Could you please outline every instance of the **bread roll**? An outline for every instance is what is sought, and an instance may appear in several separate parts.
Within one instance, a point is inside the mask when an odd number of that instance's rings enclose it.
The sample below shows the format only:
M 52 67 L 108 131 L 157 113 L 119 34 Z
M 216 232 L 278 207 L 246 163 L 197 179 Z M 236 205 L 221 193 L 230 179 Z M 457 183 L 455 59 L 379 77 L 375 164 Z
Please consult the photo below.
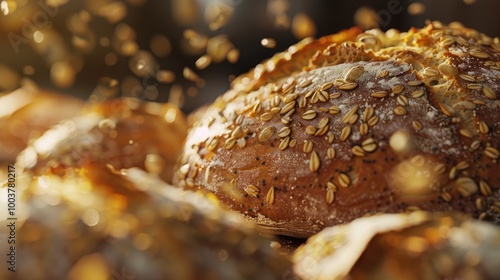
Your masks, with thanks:
M 18 205 L 16 212 L 16 256 L 17 272 L 10 272 L 5 268 L 0 270 L 0 279 L 34 280 L 51 279 L 231 279 L 279 279 L 286 271 L 291 272 L 291 264 L 288 258 L 278 253 L 269 246 L 270 241 L 264 238 L 237 214 L 222 210 L 215 202 L 200 195 L 171 187 L 157 178 L 137 168 L 124 170 L 121 175 L 97 163 L 76 168 L 70 167 L 40 176 L 34 176 L 29 170 L 17 182 Z M 2 252 L 8 253 L 7 248 L 3 248 Z M 6 193 L 5 187 L 1 191 Z
M 36 138 L 52 126 L 63 120 L 70 118 L 76 115 L 83 106 L 83 101 L 72 97 L 30 86 L 25 86 L 6 95 L 0 97 L 0 126 L 2 130 L 0 134 L 0 162 L 14 162 L 17 155 L 21 151 L 26 147 L 30 139 Z
M 295 272 L 304 279 L 316 280 L 325 279 L 387 279 L 500 279 L 498 261 L 500 257 L 500 227 L 476 220 L 458 213 L 428 213 L 417 211 L 410 214 L 388 214 L 358 219 L 347 225 L 341 225 L 325 229 L 311 238 L 295 252 L 293 257 Z
M 160 175 L 163 180 L 171 182 L 173 166 L 178 156 L 187 133 L 187 123 L 184 115 L 175 105 L 146 102 L 130 98 L 124 98 L 105 101 L 94 104 L 87 104 L 80 114 L 55 126 L 30 144 L 28 148 L 21 153 L 16 165 L 21 169 L 33 169 L 38 174 L 44 174 L 49 169 L 54 169 L 70 167 L 78 167 L 88 164 L 98 163 L 111 166 L 116 170 L 125 168 L 138 167 Z
M 445 25 L 432 21 L 422 29 L 413 28 L 406 32 L 372 30 L 363 32 L 355 28 L 315 40 L 306 39 L 260 64 L 247 74 L 236 79 L 230 90 L 218 98 L 190 131 L 179 162 L 174 184 L 187 189 L 201 189 L 213 193 L 226 205 L 273 233 L 297 237 L 308 237 L 327 226 L 349 222 L 364 215 L 380 212 L 395 213 L 418 209 L 430 211 L 462 211 L 496 223 L 500 223 L 500 166 L 498 162 L 500 143 L 499 131 L 500 125 L 500 41 L 458 24 Z

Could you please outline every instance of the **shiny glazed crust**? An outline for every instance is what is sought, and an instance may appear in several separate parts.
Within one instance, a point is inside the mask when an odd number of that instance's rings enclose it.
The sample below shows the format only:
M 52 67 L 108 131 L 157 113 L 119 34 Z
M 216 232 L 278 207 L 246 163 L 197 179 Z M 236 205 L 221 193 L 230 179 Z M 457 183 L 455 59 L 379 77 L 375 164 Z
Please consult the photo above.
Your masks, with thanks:
M 236 79 L 230 90 L 216 100 L 190 131 L 173 182 L 182 188 L 212 192 L 225 204 L 272 233 L 298 237 L 308 237 L 327 226 L 349 222 L 365 215 L 379 212 L 394 213 L 414 210 L 443 211 L 455 210 L 470 213 L 473 217 L 500 222 L 499 128 L 500 84 L 500 41 L 458 24 L 447 26 L 433 21 L 422 29 L 414 28 L 406 32 L 370 30 L 364 33 L 355 28 L 316 40 L 305 40 L 259 65 L 247 74 Z

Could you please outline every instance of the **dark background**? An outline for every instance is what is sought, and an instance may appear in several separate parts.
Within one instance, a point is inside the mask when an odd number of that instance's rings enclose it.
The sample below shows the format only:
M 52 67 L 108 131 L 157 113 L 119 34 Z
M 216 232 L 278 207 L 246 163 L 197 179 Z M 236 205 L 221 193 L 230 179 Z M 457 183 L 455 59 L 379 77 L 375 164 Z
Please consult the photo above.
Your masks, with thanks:
M 183 0 L 194 3 L 199 18 L 186 25 L 179 22 L 174 16 L 173 1 L 148 0 L 141 4 L 134 4 L 138 1 L 122 1 L 127 9 L 127 15 L 120 21 L 128 24 L 136 30 L 139 49 L 148 50 L 150 40 L 154 34 L 164 34 L 172 43 L 172 51 L 168 57 L 156 59 L 160 69 L 167 69 L 175 72 L 177 77 L 173 84 L 154 83 L 158 90 L 158 97 L 153 100 L 162 102 L 167 101 L 172 84 L 181 85 L 184 90 L 195 85 L 182 77 L 182 69 L 187 65 L 206 81 L 206 85 L 199 89 L 195 97 L 186 96 L 183 109 L 188 112 L 201 105 L 211 101 L 226 90 L 229 86 L 228 76 L 244 73 L 261 61 L 297 42 L 289 28 L 274 28 L 272 19 L 266 12 L 268 0 L 217 0 L 226 2 L 234 8 L 234 12 L 227 25 L 213 32 L 209 29 L 203 19 L 204 5 L 210 1 Z M 459 21 L 492 37 L 500 36 L 500 0 L 479 0 L 469 5 L 460 0 L 418 1 L 426 6 L 425 13 L 418 15 L 410 15 L 407 10 L 408 6 L 417 1 L 407 0 L 397 0 L 385 1 L 375 0 L 355 1 L 311 0 L 305 1 L 291 0 L 286 14 L 291 17 L 300 12 L 307 14 L 315 23 L 317 31 L 315 37 L 331 34 L 355 25 L 353 17 L 357 9 L 362 6 L 370 7 L 380 15 L 387 15 L 390 3 L 402 7 L 403 11 L 384 18 L 380 21 L 382 30 L 396 28 L 404 31 L 413 26 L 422 27 L 427 19 L 438 20 L 447 23 Z M 83 67 L 76 76 L 73 85 L 63 88 L 54 86 L 50 79 L 50 65 L 41 53 L 34 51 L 30 44 L 20 44 L 16 53 L 7 35 L 12 32 L 19 34 L 26 23 L 23 19 L 32 19 L 33 15 L 41 9 L 36 1 L 23 0 L 15 12 L 6 16 L 0 14 L 0 66 L 7 67 L 21 78 L 27 77 L 43 87 L 87 99 L 96 87 L 100 78 L 107 77 L 120 81 L 127 76 L 133 75 L 128 66 L 128 57 L 119 56 L 116 64 L 112 66 L 105 66 L 103 56 L 112 49 L 96 44 L 89 52 L 74 52 L 83 62 Z M 186 54 L 181 46 L 184 30 L 190 28 L 209 37 L 221 34 L 227 34 L 228 38 L 240 52 L 239 60 L 234 65 L 226 61 L 221 63 L 213 64 L 206 69 L 196 70 L 194 64 L 199 55 Z M 93 1 L 72 1 L 59 7 L 57 13 L 50 19 L 50 29 L 59 33 L 71 52 L 71 32 L 67 31 L 66 22 L 70 15 L 87 8 L 86 2 L 97 2 Z M 93 16 L 89 26 L 99 38 L 113 33 L 116 24 L 111 24 L 101 17 Z M 265 37 L 275 38 L 277 43 L 275 48 L 269 49 L 260 45 L 260 40 Z M 8 92 L 16 83 L 11 80 L 0 84 L 0 92 Z M 34 74 L 23 74 L 23 68 L 28 64 L 35 70 Z M 0 83 L 3 77 L 0 71 Z

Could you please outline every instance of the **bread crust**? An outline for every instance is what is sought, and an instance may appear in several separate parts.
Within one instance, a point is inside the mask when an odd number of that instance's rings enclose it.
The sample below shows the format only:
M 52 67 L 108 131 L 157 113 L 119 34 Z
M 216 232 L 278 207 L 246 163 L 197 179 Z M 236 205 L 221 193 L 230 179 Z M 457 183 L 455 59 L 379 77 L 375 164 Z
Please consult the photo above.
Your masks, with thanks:
M 306 40 L 262 63 L 247 74 L 236 79 L 230 90 L 216 100 L 190 131 L 174 179 L 177 185 L 184 188 L 212 192 L 227 206 L 259 224 L 264 230 L 294 237 L 308 237 L 325 227 L 349 222 L 365 215 L 379 212 L 396 213 L 420 209 L 430 211 L 461 211 L 498 223 L 500 219 L 500 178 L 498 160 L 499 138 L 500 41 L 458 24 L 446 26 L 438 22 L 432 22 L 422 29 L 414 28 L 404 33 L 374 30 L 363 33 L 355 28 L 314 41 Z

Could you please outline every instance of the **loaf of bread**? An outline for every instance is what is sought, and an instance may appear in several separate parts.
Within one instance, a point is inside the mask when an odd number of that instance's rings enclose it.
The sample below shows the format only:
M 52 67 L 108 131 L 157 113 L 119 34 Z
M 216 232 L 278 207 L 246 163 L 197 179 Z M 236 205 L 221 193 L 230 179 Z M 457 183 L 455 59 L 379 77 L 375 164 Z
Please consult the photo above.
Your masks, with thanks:
M 447 25 L 430 21 L 423 29 L 412 28 L 407 32 L 371 30 L 364 32 L 355 28 L 316 40 L 306 39 L 258 65 L 247 74 L 235 79 L 230 90 L 217 99 L 189 132 L 174 178 L 175 184 L 182 188 L 213 193 L 224 204 L 260 225 L 262 229 L 277 234 L 306 238 L 328 226 L 349 222 L 364 215 L 378 213 L 398 213 L 420 209 L 430 211 L 461 211 L 484 220 L 500 223 L 500 166 L 498 162 L 500 143 L 500 40 L 454 23 Z
M 27 169 L 36 170 L 36 174 L 45 174 L 48 169 L 54 169 L 70 167 L 78 167 L 88 164 L 94 164 L 98 163 L 110 166 L 116 170 L 125 168 L 138 167 L 159 175 L 164 181 L 171 182 L 173 166 L 179 154 L 187 133 L 187 123 L 186 118 L 179 108 L 168 103 L 162 104 L 151 102 L 146 102 L 130 98 L 119 98 L 96 103 L 88 103 L 77 116 L 64 121 L 53 127 L 31 143 L 20 155 L 17 164 L 20 171 Z
M 83 101 L 72 97 L 31 86 L 24 86 L 12 92 L 0 97 L 0 126 L 3 130 L 0 134 L 0 162 L 8 162 L 13 163 L 18 153 L 23 150 L 27 146 L 30 139 L 35 139 L 52 126 L 63 120 L 70 118 L 76 115 L 83 106 Z
M 88 279 L 278 279 L 287 272 L 291 274 L 291 263 L 287 257 L 280 254 L 270 247 L 270 241 L 261 236 L 254 228 L 235 213 L 225 211 L 214 201 L 200 195 L 175 188 L 138 168 L 123 170 L 119 173 L 100 164 L 93 163 L 57 170 L 57 174 L 48 172 L 41 176 L 35 176 L 31 170 L 22 174 L 17 183 L 18 205 L 16 212 L 15 246 L 17 270 L 13 272 L 4 269 L 0 270 L 0 279 L 34 280 L 59 279 L 81 280 Z
M 465 215 L 457 213 L 429 213 L 416 211 L 410 214 L 386 214 L 358 219 L 349 224 L 327 228 L 311 238 L 295 252 L 293 257 L 295 272 L 304 279 L 314 280 L 327 279 L 381 279 L 385 280 L 408 279 L 500 279 L 498 261 L 500 257 L 500 227 L 472 219 Z

